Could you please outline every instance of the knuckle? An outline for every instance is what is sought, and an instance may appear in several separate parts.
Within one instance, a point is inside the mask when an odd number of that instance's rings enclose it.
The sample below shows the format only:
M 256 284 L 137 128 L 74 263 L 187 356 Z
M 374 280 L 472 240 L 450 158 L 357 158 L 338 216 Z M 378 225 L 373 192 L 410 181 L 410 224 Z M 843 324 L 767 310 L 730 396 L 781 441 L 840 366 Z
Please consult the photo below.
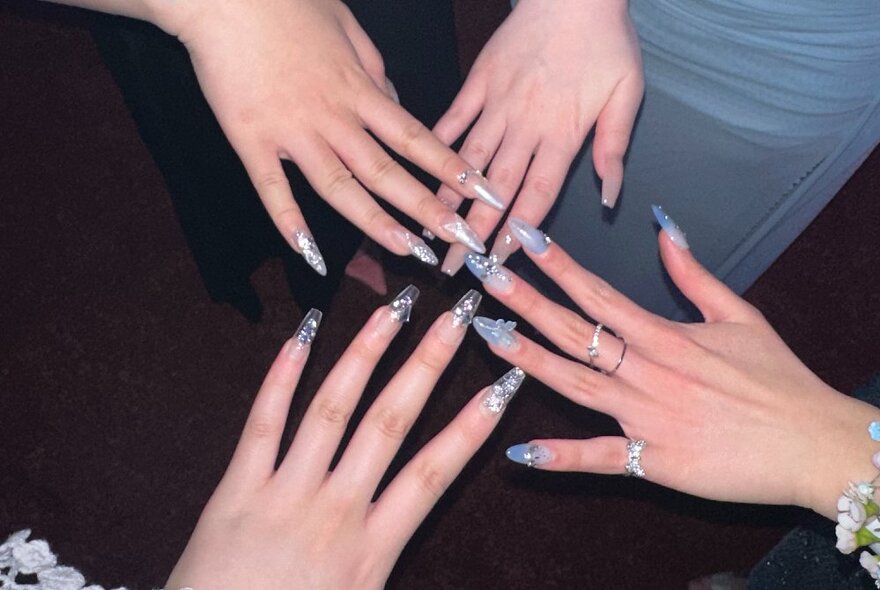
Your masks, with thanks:
M 537 199 L 546 203 L 552 203 L 557 196 L 556 185 L 549 177 L 542 175 L 536 175 L 529 178 L 527 181 L 524 192 L 528 194 L 530 198 Z
M 514 189 L 517 188 L 520 179 L 514 169 L 506 166 L 499 166 L 491 169 L 492 183 L 496 186 Z
M 413 145 L 421 139 L 427 130 L 419 121 L 406 123 L 400 130 L 400 138 L 401 152 L 405 155 L 411 155 Z
M 451 483 L 450 479 L 444 473 L 437 465 L 429 461 L 423 460 L 415 464 L 414 469 L 415 479 L 420 489 L 434 499 L 439 499 L 445 492 Z
M 338 166 L 328 173 L 326 179 L 326 191 L 328 195 L 336 195 L 346 190 L 353 181 L 353 176 L 351 172 L 343 166 Z
M 285 174 L 281 171 L 274 171 L 261 175 L 258 179 L 256 183 L 258 191 L 261 193 L 265 192 L 271 192 L 279 188 L 287 189 L 288 185 L 288 180 Z
M 478 140 L 473 140 L 466 143 L 462 150 L 462 155 L 467 154 L 466 160 L 474 162 L 488 162 L 493 154 L 492 150 L 485 144 Z
M 383 156 L 373 161 L 370 165 L 368 174 L 370 179 L 376 182 L 380 181 L 388 176 L 392 172 L 398 168 L 399 164 L 394 159 L 387 155 L 383 155 Z
M 344 428 L 348 422 L 350 415 L 350 411 L 342 404 L 335 400 L 329 399 L 323 399 L 318 402 L 317 411 L 318 417 L 326 424 L 340 428 Z
M 579 367 L 573 376 L 573 397 L 583 404 L 589 406 L 594 397 L 597 390 L 597 372 L 586 367 Z
M 270 440 L 280 435 L 280 428 L 275 424 L 267 420 L 258 419 L 248 422 L 247 426 L 248 436 L 255 439 L 262 440 Z
M 410 430 L 411 422 L 405 418 L 398 412 L 390 408 L 384 408 L 379 411 L 374 419 L 374 424 L 378 432 L 389 439 L 398 442 L 402 440 Z

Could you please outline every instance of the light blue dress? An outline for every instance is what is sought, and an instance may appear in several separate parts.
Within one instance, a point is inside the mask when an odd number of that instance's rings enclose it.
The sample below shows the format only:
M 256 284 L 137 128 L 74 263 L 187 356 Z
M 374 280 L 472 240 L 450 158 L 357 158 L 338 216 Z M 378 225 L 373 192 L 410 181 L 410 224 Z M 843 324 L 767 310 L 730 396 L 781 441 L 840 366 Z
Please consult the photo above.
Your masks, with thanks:
M 631 0 L 630 11 L 640 37 L 646 76 L 646 93 L 627 157 L 623 189 L 616 211 L 603 211 L 588 144 L 574 163 L 560 200 L 543 228 L 588 268 L 647 308 L 665 316 L 679 319 L 695 315 L 667 278 L 659 262 L 651 203 L 661 204 L 687 234 L 694 253 L 702 263 L 739 293 L 751 285 L 824 207 L 876 145 L 880 136 L 880 0 Z M 519 270 L 539 282 L 541 274 L 524 266 Z

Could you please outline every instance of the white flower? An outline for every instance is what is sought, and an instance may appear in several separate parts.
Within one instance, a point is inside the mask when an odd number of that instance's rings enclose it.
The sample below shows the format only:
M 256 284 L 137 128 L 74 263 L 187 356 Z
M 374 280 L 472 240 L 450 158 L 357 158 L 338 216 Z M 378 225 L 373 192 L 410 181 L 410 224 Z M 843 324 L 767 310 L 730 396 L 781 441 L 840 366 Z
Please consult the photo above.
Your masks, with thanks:
M 857 547 L 857 543 L 855 535 L 853 532 L 848 530 L 840 525 L 835 526 L 835 532 L 837 536 L 837 541 L 836 546 L 839 551 L 845 554 L 851 554 Z
M 55 566 L 57 562 L 57 558 L 51 551 L 47 542 L 43 540 L 35 540 L 14 547 L 12 551 L 13 557 L 17 564 L 21 573 L 28 574 L 37 573 Z
M 840 526 L 852 532 L 857 532 L 863 525 L 867 517 L 867 513 L 865 507 L 862 503 L 843 494 L 838 501 L 838 522 Z
M 9 536 L 5 542 L 0 547 L 0 569 L 8 568 L 13 565 L 13 552 L 14 548 L 24 544 L 24 543 L 31 533 L 31 529 L 24 529 L 26 530 L 19 531 Z
M 876 579 L 880 578 L 880 564 L 878 564 L 878 558 L 869 552 L 863 551 L 860 555 L 860 563 L 864 569 L 866 569 L 872 577 Z
M 43 590 L 81 590 L 85 584 L 85 577 L 73 568 L 61 566 L 44 570 L 38 573 L 37 576 Z

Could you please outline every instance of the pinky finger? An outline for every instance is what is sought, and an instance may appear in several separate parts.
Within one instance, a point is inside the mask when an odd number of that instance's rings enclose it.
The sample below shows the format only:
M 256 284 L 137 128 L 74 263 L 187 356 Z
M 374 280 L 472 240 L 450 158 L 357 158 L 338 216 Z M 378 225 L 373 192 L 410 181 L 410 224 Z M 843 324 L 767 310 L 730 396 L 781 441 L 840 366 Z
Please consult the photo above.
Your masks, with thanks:
M 643 77 L 634 75 L 620 82 L 597 119 L 595 137 L 593 143 L 593 159 L 597 174 L 602 180 L 601 200 L 605 207 L 614 208 L 618 199 L 623 180 L 623 159 L 628 147 L 634 122 L 640 106 L 644 91 Z
M 535 440 L 522 444 L 515 445 L 507 449 L 506 455 L 512 461 L 543 470 L 566 472 L 581 472 L 616 475 L 625 475 L 628 458 L 627 446 L 629 439 L 616 436 L 606 436 L 583 440 L 567 440 L 563 439 Z

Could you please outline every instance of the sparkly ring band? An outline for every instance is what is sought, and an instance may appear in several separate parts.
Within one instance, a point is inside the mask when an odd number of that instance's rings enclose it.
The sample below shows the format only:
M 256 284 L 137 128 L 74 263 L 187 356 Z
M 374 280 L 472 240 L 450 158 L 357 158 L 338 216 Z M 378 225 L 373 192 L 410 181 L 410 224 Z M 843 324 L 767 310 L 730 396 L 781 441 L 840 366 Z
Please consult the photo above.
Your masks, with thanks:
M 622 337 L 618 337 L 623 343 L 623 348 L 621 352 L 620 356 L 615 365 L 614 368 L 607 372 L 606 373 L 607 376 L 611 376 L 615 374 L 619 368 L 623 361 L 627 350 L 627 341 Z
M 595 368 L 595 359 L 600 356 L 599 349 L 599 337 L 604 327 L 603 323 L 598 323 L 595 327 L 591 342 L 587 349 L 589 360 L 589 368 Z
M 644 478 L 646 474 L 640 463 L 641 452 L 647 444 L 645 440 L 640 439 L 638 440 L 630 440 L 627 444 L 628 457 L 626 465 L 625 464 L 626 475 L 638 478 Z

